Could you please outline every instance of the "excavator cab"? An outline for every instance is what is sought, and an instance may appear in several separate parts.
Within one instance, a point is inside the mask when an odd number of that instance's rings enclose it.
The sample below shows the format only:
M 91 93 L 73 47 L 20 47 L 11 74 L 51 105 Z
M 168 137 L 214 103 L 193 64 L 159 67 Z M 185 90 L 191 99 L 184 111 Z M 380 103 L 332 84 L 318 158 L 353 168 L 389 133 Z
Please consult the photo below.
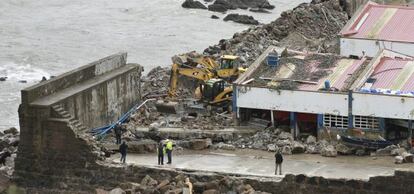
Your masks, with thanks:
M 221 79 L 211 79 L 207 81 L 200 87 L 203 101 L 209 104 L 219 105 L 222 104 L 226 105 L 231 99 L 232 95 L 232 88 L 225 80 Z
M 228 55 L 224 55 L 220 57 L 220 61 L 219 68 L 217 71 L 217 75 L 221 78 L 233 80 L 238 77 L 238 76 L 241 72 L 240 71 L 245 72 L 239 68 L 241 68 L 240 62 L 241 63 L 240 59 L 238 56 Z

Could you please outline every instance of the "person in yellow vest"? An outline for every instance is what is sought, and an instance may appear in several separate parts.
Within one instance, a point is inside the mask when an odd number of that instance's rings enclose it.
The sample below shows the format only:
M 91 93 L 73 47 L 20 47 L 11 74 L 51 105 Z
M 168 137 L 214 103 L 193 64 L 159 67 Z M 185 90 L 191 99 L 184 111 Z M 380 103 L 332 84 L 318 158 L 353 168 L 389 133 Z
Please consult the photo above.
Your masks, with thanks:
M 171 140 L 167 139 L 166 139 L 164 143 L 164 144 L 166 151 L 168 160 L 167 164 L 171 164 L 172 162 L 172 155 L 173 147 L 175 146 Z

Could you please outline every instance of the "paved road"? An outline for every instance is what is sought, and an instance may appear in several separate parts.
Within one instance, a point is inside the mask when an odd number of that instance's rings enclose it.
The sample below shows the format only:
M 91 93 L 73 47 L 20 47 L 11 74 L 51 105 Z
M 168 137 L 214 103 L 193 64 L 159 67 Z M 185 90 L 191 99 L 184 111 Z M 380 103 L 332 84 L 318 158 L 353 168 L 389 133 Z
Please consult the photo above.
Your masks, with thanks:
M 173 156 L 173 165 L 165 165 L 166 168 L 181 168 L 197 170 L 233 173 L 264 176 L 274 176 L 274 160 L 266 158 L 257 158 L 245 156 L 237 156 L 232 154 L 212 153 L 207 154 L 186 154 Z M 394 171 L 393 167 L 380 166 L 376 165 L 367 165 L 344 163 L 319 163 L 315 161 L 297 160 L 284 160 L 283 167 L 283 174 L 305 174 L 309 176 L 322 176 L 328 178 L 344 178 L 363 179 L 367 180 L 369 177 L 383 175 L 393 175 Z M 155 154 L 149 155 L 139 155 L 129 154 L 127 157 L 127 163 L 130 163 L 149 166 L 157 166 L 157 158 Z M 119 160 L 114 158 L 115 161 Z

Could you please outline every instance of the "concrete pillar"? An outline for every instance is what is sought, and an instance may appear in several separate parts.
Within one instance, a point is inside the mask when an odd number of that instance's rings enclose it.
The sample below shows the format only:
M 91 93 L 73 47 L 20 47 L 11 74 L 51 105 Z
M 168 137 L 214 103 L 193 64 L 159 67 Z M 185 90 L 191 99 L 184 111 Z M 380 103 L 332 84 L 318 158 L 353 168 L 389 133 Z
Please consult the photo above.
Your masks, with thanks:
M 297 131 L 297 123 L 296 112 L 290 112 L 290 123 L 291 133 L 296 140 L 297 134 L 298 136 Z
M 272 110 L 270 110 L 271 116 L 271 121 L 273 128 L 275 126 L 274 117 L 274 111 Z
M 352 90 L 349 90 L 348 93 L 348 129 L 352 129 L 354 127 L 353 124 L 353 120 L 352 105 L 353 98 L 352 95 Z
M 233 120 L 235 125 L 238 126 L 240 122 L 239 121 L 239 111 L 237 105 L 237 94 L 236 85 L 233 84 L 233 88 L 232 101 L 232 105 L 231 103 L 232 109 L 232 114 Z

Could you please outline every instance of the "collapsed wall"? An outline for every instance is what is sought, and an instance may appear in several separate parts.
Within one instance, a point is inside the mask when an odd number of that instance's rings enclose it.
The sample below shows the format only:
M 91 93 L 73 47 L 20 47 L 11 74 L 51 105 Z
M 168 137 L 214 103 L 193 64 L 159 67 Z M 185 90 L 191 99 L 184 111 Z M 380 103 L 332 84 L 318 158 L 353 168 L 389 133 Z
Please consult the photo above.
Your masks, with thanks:
M 89 129 L 103 126 L 115 121 L 123 114 L 140 101 L 140 80 L 142 69 L 138 64 L 126 64 L 127 53 L 121 53 L 104 58 L 28 88 L 21 91 L 22 102 L 19 108 L 20 136 L 20 142 L 15 167 L 14 177 L 18 183 L 28 186 L 41 187 L 53 187 L 60 182 L 78 182 L 82 185 L 88 178 L 82 172 L 95 164 L 100 155 L 93 139 L 87 132 Z

